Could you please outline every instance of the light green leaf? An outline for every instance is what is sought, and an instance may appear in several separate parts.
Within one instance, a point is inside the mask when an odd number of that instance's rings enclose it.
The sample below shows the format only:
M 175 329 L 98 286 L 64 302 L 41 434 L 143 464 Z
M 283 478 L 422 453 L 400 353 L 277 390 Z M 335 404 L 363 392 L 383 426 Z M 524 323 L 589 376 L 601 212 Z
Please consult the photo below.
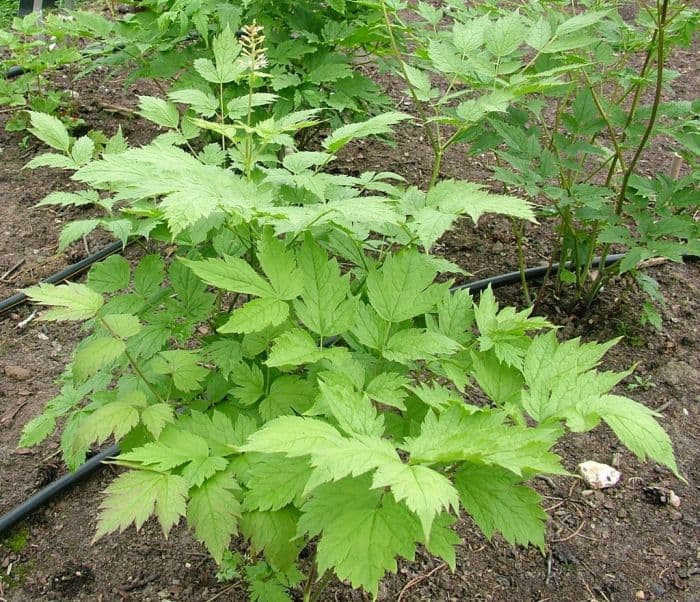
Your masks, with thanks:
M 373 135 L 378 135 L 391 133 L 391 126 L 411 118 L 408 114 L 393 112 L 378 115 L 363 122 L 358 122 L 345 125 L 337 129 L 323 141 L 323 147 L 330 153 L 336 153 L 343 147 L 354 139 L 366 137 Z
M 484 40 L 486 48 L 497 58 L 502 58 L 514 52 L 523 42 L 525 38 L 525 27 L 521 17 L 516 11 L 491 23 L 484 31 Z
M 139 412 L 132 404 L 117 401 L 101 406 L 81 422 L 81 429 L 87 442 L 101 444 L 113 434 L 116 441 L 122 438 L 133 428 L 139 424 Z
M 212 117 L 219 108 L 219 104 L 216 98 L 213 94 L 204 92 L 197 89 L 184 89 L 169 92 L 168 97 L 175 103 L 187 104 L 197 113 L 205 117 Z
M 480 185 L 464 181 L 442 180 L 428 192 L 426 201 L 428 206 L 438 208 L 441 212 L 463 215 L 469 215 L 476 224 L 483 213 L 496 213 L 535 222 L 535 218 L 530 204 L 526 201 L 511 196 L 497 195 L 482 190 Z
M 458 343 L 440 333 L 414 328 L 407 328 L 399 331 L 390 337 L 382 352 L 383 356 L 392 361 L 407 364 L 420 359 L 432 359 L 439 355 L 451 355 L 461 347 Z
M 399 502 L 404 501 L 407 507 L 419 517 L 426 541 L 430 541 L 430 534 L 433 521 L 443 510 L 449 511 L 450 507 L 457 513 L 459 508 L 459 501 L 457 492 L 448 478 L 437 472 L 425 466 L 405 464 L 401 462 L 382 464 L 375 473 L 372 484 L 372 488 L 390 487 L 395 499 Z
M 60 233 L 58 251 L 62 252 L 72 243 L 93 231 L 100 223 L 100 219 L 86 219 L 84 220 L 77 220 L 70 222 L 63 227 Z
M 328 383 L 323 380 L 319 380 L 319 386 L 321 401 L 329 408 L 332 415 L 338 422 L 340 428 L 349 435 L 355 434 L 382 437 L 384 430 L 384 422 L 382 417 L 377 415 L 377 411 L 366 394 L 358 392 L 346 386 Z
M 273 568 L 279 571 L 286 570 L 292 566 L 304 544 L 302 539 L 296 538 L 298 512 L 290 507 L 274 511 L 262 511 L 244 512 L 240 520 L 241 530 L 244 536 L 251 541 L 252 552 L 257 553 L 262 551 L 266 559 Z
M 595 409 L 615 433 L 623 444 L 642 460 L 649 458 L 670 468 L 676 476 L 681 476 L 674 456 L 671 442 L 668 435 L 655 419 L 659 414 L 639 403 L 628 398 L 616 395 L 604 395 L 595 405 Z
M 444 292 L 445 285 L 432 284 L 438 271 L 425 256 L 414 249 L 408 249 L 388 257 L 380 269 L 370 271 L 367 277 L 367 291 L 370 303 L 380 316 L 389 322 L 400 322 L 430 311 Z
M 139 114 L 147 119 L 160 126 L 174 129 L 178 128 L 180 116 L 179 112 L 174 104 L 156 97 L 146 96 L 139 96 Z
M 139 320 L 138 317 L 130 314 L 110 314 L 103 317 L 103 319 L 109 330 L 115 336 L 124 339 L 128 338 L 137 334 L 141 331 L 142 325 Z
M 150 254 L 143 257 L 135 270 L 134 277 L 134 288 L 137 293 L 147 298 L 158 291 L 164 279 L 164 263 L 162 258 L 156 254 Z M 126 281 L 128 284 L 128 276 Z
M 288 458 L 279 454 L 267 454 L 253 464 L 249 471 L 249 478 L 243 506 L 245 510 L 279 510 L 290 504 L 301 505 L 304 491 L 312 470 L 308 460 L 304 458 Z
M 258 332 L 270 326 L 275 326 L 284 322 L 289 314 L 289 306 L 286 302 L 273 298 L 259 298 L 250 301 L 241 307 L 233 311 L 228 321 L 216 330 L 220 333 L 251 333 Z
M 289 366 L 297 366 L 303 364 L 310 364 L 318 361 L 327 356 L 327 351 L 315 343 L 313 339 L 309 333 L 300 329 L 293 329 L 284 333 L 275 339 L 271 350 L 265 363 L 270 367 Z
M 95 147 L 94 141 L 87 136 L 82 136 L 75 141 L 71 149 L 71 157 L 76 164 L 77 167 L 87 163 L 92 160 Z
M 174 422 L 174 411 L 172 406 L 167 403 L 157 403 L 147 406 L 141 413 L 141 420 L 146 429 L 157 439 L 167 424 Z
M 88 286 L 95 291 L 102 293 L 110 293 L 127 287 L 129 283 L 131 273 L 130 266 L 127 260 L 120 255 L 112 255 L 106 259 L 92 266 L 88 273 L 87 282 Z
M 535 544 L 543 553 L 545 548 L 544 534 L 547 515 L 540 506 L 541 496 L 529 487 L 519 485 L 517 476 L 506 470 L 475 464 L 464 464 L 456 474 L 455 482 L 462 503 L 484 534 L 490 539 L 495 531 L 499 531 L 509 543 L 524 545 Z
M 237 533 L 237 522 L 240 517 L 240 505 L 234 493 L 239 487 L 231 475 L 224 472 L 220 472 L 205 481 L 198 487 L 191 490 L 187 507 L 187 520 L 189 525 L 194 528 L 196 538 L 203 543 L 216 562 L 220 563 L 225 552 L 229 547 L 232 535 Z
M 103 297 L 86 286 L 82 284 L 70 283 L 58 286 L 50 284 L 42 284 L 27 288 L 23 292 L 34 302 L 48 305 L 59 306 L 44 313 L 39 319 L 52 321 L 71 320 L 85 320 L 93 317 L 102 306 L 104 302 Z
M 277 297 L 276 293 L 269 283 L 259 275 L 255 271 L 244 259 L 233 257 L 225 257 L 221 259 L 209 259 L 202 261 L 180 260 L 186 265 L 200 278 L 206 283 L 228 291 L 249 294 L 264 297 Z
M 303 507 L 303 513 L 299 521 L 298 535 L 306 534 L 310 537 L 320 536 L 316 557 L 319 575 L 332 568 L 340 580 L 348 580 L 355 589 L 361 587 L 376 597 L 379 582 L 387 571 L 395 572 L 397 555 L 413 561 L 415 553 L 415 541 L 420 538 L 420 529 L 416 520 L 405 507 L 395 501 L 391 495 L 370 489 L 369 478 L 345 480 L 320 487 Z
M 297 268 L 293 252 L 285 247 L 284 243 L 273 235 L 271 228 L 267 228 L 259 242 L 257 256 L 261 267 L 268 278 L 277 298 L 283 300 L 290 300 L 296 298 L 301 292 L 301 274 Z
M 57 117 L 47 114 L 33 111 L 29 111 L 30 118 L 32 127 L 28 129 L 31 133 L 52 148 L 68 153 L 70 146 L 70 137 L 64 124 Z
M 118 530 L 122 533 L 132 522 L 139 529 L 154 512 L 166 537 L 172 528 L 185 513 L 185 500 L 189 486 L 182 477 L 174 474 L 165 474 L 149 471 L 131 471 L 119 476 L 105 491 L 106 496 L 100 507 L 100 513 L 94 541 L 107 534 Z
M 74 357 L 72 373 L 76 383 L 82 383 L 101 369 L 109 366 L 122 355 L 125 350 L 126 346 L 124 342 L 111 336 L 104 336 L 91 339 L 86 343 L 80 346 Z
M 209 370 L 199 365 L 201 358 L 197 353 L 185 350 L 161 351 L 150 363 L 151 368 L 158 374 L 167 374 L 171 375 L 174 385 L 181 391 L 185 392 L 197 390 L 201 387 L 201 382 L 209 375 Z
M 341 276 L 339 267 L 335 259 L 329 259 L 326 251 L 315 242 L 311 236 L 307 235 L 298 257 L 302 285 L 301 300 L 295 300 L 294 307 L 298 317 L 310 330 L 323 337 L 333 336 L 349 329 L 354 321 L 356 302 L 350 298 L 350 284 L 349 275 Z
M 405 412 L 406 408 L 403 400 L 409 395 L 405 388 L 410 382 L 408 378 L 403 375 L 393 372 L 382 372 L 375 377 L 366 387 L 366 393 L 372 399 L 382 404 L 394 407 Z

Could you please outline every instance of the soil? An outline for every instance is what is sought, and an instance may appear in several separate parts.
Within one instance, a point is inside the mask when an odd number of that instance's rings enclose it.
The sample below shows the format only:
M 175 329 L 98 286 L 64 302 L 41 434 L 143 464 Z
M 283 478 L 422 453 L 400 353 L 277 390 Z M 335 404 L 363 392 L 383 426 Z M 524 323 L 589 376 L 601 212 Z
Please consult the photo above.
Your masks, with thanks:
M 387 576 L 380 589 L 379 600 L 502 601 L 654 600 L 700 602 L 700 265 L 692 261 L 685 264 L 663 263 L 647 271 L 661 283 L 666 299 L 661 333 L 638 326 L 640 296 L 622 280 L 605 289 L 591 312 L 582 318 L 546 304 L 548 317 L 562 326 L 563 335 L 603 340 L 622 335 L 622 342 L 607 355 L 602 368 L 622 370 L 636 363 L 636 372 L 619 386 L 619 391 L 661 412 L 660 420 L 671 436 L 686 484 L 673 477 L 666 469 L 634 459 L 606 428 L 563 440 L 557 450 L 572 473 L 581 461 L 594 460 L 613 464 L 624 474 L 620 485 L 602 492 L 587 490 L 579 479 L 561 478 L 535 482 L 549 514 L 547 553 L 510 546 L 498 537 L 488 542 L 467 517 L 456 526 L 462 538 L 455 573 L 421 549 L 414 562 L 399 561 L 397 574 Z M 247 600 L 241 584 L 219 584 L 215 578 L 216 566 L 181 524 L 166 541 L 152 520 L 138 533 L 132 530 L 91 543 L 101 493 L 114 476 L 114 469 L 105 467 L 31 516 L 0 541 L 0 602 L 39 600 L 183 600 Z M 22 325 L 33 310 L 24 304 L 0 316 L 0 513 L 6 512 L 65 470 L 58 458 L 56 436 L 34 449 L 16 448 L 22 425 L 32 418 L 58 390 L 52 381 L 60 374 L 82 332 L 77 325 L 30 322 Z M 37 143 L 3 131 L 3 114 L 0 119 L 0 300 L 93 251 L 109 239 L 99 234 L 72 245 L 65 254 L 55 253 L 62 223 L 91 214 L 82 210 L 60 211 L 32 206 L 49 192 L 74 188 L 67 174 L 53 170 L 21 170 L 26 161 L 43 150 Z M 515 244 L 508 221 L 486 217 L 477 226 L 461 222 L 441 240 L 439 251 L 479 278 L 511 270 L 516 266 Z M 102 80 L 99 73 L 73 84 L 66 73 L 64 83 L 79 93 L 79 115 L 90 126 L 112 134 L 120 123 L 131 143 L 148 142 L 158 131 L 140 119 L 104 110 L 104 103 L 133 109 L 137 93 L 152 93 L 141 84 L 124 90 L 119 79 Z M 344 160 L 347 171 L 370 169 L 396 171 L 412 182 L 424 184 L 430 171 L 430 150 L 417 129 L 402 128 L 394 150 L 374 142 L 355 146 Z M 442 177 L 458 177 L 490 185 L 488 167 L 493 157 L 471 158 L 456 152 L 445 163 Z M 678 53 L 673 66 L 684 74 L 677 92 L 679 98 L 697 99 L 700 82 L 693 52 Z M 550 251 L 547 224 L 527 229 L 526 256 L 530 266 L 547 261 Z M 323 600 L 363 600 L 363 595 L 336 581 L 324 594 Z M 644 169 L 664 171 L 670 148 L 659 148 L 645 158 Z M 672 488 L 682 501 L 678 508 L 662 503 L 648 491 L 652 487 Z M 517 287 L 497 292 L 502 302 L 519 303 Z M 126 253 L 131 259 L 139 252 L 129 248 Z

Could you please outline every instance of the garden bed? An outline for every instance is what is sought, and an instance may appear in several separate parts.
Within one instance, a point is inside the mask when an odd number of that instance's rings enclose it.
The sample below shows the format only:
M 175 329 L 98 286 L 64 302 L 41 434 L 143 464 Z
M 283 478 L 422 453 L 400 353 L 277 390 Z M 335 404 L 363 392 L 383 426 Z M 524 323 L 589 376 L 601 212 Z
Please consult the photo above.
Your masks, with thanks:
M 398 574 L 387 576 L 380 588 L 379 600 L 622 600 L 645 599 L 698 601 L 700 588 L 700 385 L 700 265 L 692 261 L 682 265 L 666 263 L 648 268 L 661 285 L 667 300 L 661 333 L 638 326 L 639 300 L 625 282 L 617 282 L 603 291 L 590 313 L 582 317 L 551 309 L 547 316 L 562 327 L 566 335 L 601 341 L 621 335 L 624 340 L 606 356 L 602 368 L 622 370 L 636 363 L 638 369 L 619 386 L 621 392 L 663 413 L 660 421 L 671 437 L 686 484 L 677 481 L 667 469 L 637 461 L 603 426 L 583 436 L 565 438 L 556 450 L 573 473 L 578 463 L 590 459 L 615 464 L 624 476 L 618 487 L 601 492 L 588 491 L 580 480 L 567 477 L 535 482 L 550 515 L 547 554 L 510 546 L 498 537 L 488 542 L 468 518 L 457 524 L 464 543 L 459 546 L 455 573 L 421 549 L 415 563 L 400 562 Z M 184 527 L 175 528 L 166 542 L 153 520 L 138 534 L 133 528 L 91 544 L 101 493 L 116 472 L 108 466 L 22 523 L 0 544 L 0 600 L 245 600 L 244 585 L 217 583 L 215 564 Z M 42 485 L 63 473 L 56 437 L 31 450 L 16 448 L 21 428 L 57 392 L 53 383 L 82 335 L 80 325 L 26 322 L 33 310 L 25 304 L 0 317 L 0 514 L 15 506 Z M 0 135 L 0 267 L 2 299 L 97 249 L 108 240 L 99 236 L 72 245 L 64 255 L 54 253 L 61 224 L 86 214 L 32 207 L 50 191 L 69 189 L 71 181 L 55 170 L 21 170 L 25 163 L 42 150 L 33 139 L 2 131 Z M 479 278 L 515 269 L 517 257 L 508 220 L 484 217 L 476 228 L 460 222 L 440 243 L 439 252 Z M 417 129 L 399 128 L 397 148 L 389 149 L 377 142 L 356 145 L 344 155 L 342 171 L 393 170 L 415 184 L 424 183 L 430 172 L 431 152 Z M 97 74 L 79 84 L 80 116 L 91 126 L 112 134 L 120 123 L 131 143 L 147 142 L 157 132 L 150 124 L 105 110 L 104 104 L 134 109 L 135 94 L 152 92 L 138 87 L 123 91 L 118 80 L 103 83 Z M 491 157 L 447 161 L 442 175 L 490 184 L 486 167 Z M 679 53 L 673 66 L 685 75 L 677 89 L 681 98 L 697 99 L 700 82 L 692 53 Z M 527 230 L 527 264 L 545 263 L 549 256 L 548 236 L 539 229 Z M 655 503 L 647 488 L 671 487 L 682 501 L 679 508 Z M 323 595 L 326 600 L 360 600 L 362 595 L 337 582 Z M 665 171 L 672 148 L 664 148 L 642 165 L 645 172 Z M 520 303 L 517 286 L 497 293 L 504 302 Z M 125 255 L 131 260 L 142 251 L 130 248 Z

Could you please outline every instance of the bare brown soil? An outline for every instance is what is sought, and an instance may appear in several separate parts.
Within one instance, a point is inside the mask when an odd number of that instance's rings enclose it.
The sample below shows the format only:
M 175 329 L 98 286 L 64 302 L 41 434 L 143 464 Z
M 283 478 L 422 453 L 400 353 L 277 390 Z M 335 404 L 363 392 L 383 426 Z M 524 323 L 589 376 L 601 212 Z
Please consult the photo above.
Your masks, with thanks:
M 676 480 L 666 469 L 637 461 L 605 428 L 563 440 L 558 450 L 570 470 L 589 459 L 615 464 L 624 475 L 620 485 L 604 492 L 589 492 L 577 478 L 536 481 L 550 516 L 546 554 L 509 546 L 498 538 L 488 542 L 467 517 L 457 527 L 462 539 L 455 573 L 422 550 L 414 563 L 400 562 L 397 575 L 389 575 L 380 589 L 380 600 L 485 601 L 603 601 L 652 600 L 700 602 L 700 266 L 692 262 L 684 265 L 664 264 L 648 270 L 661 283 L 668 302 L 663 311 L 663 332 L 638 327 L 640 297 L 624 282 L 615 283 L 602 293 L 592 312 L 581 319 L 549 304 L 548 317 L 563 326 L 563 335 L 603 340 L 622 335 L 623 341 L 605 358 L 605 369 L 622 369 L 637 363 L 636 378 L 628 377 L 619 390 L 664 414 L 660 420 L 671 436 L 686 483 Z M 0 602 L 40 600 L 158 601 L 247 600 L 242 586 L 216 583 L 214 564 L 182 525 L 165 541 L 152 521 L 139 533 L 132 530 L 91 543 L 101 492 L 115 475 L 108 466 L 22 523 L 0 542 Z M 78 325 L 34 323 L 18 328 L 33 310 L 25 304 L 0 317 L 0 514 L 7 511 L 65 469 L 58 460 L 56 437 L 31 450 L 16 448 L 21 428 L 58 391 L 52 381 L 61 372 L 81 334 Z M 46 193 L 74 186 L 66 174 L 50 170 L 22 170 L 23 165 L 42 149 L 33 141 L 2 131 L 0 135 L 0 275 L 23 262 L 0 281 L 0 299 L 71 263 L 107 240 L 99 236 L 74 244 L 65 255 L 55 253 L 61 224 L 86 213 L 33 207 Z M 515 245 L 508 221 L 486 217 L 477 227 L 461 222 L 441 242 L 440 251 L 478 277 L 510 271 L 516 264 Z M 105 111 L 103 103 L 134 108 L 136 89 L 122 90 L 120 82 L 93 77 L 76 85 L 80 100 L 79 117 L 110 135 L 120 123 L 131 142 L 146 142 L 156 131 L 142 121 Z M 358 146 L 345 159 L 346 170 L 378 169 L 396 171 L 412 182 L 423 185 L 430 171 L 430 151 L 417 129 L 403 128 L 395 150 L 373 142 Z M 443 176 L 470 179 L 488 184 L 488 156 L 475 159 L 455 152 L 445 164 Z M 527 230 L 526 256 L 532 265 L 548 260 L 550 252 L 547 224 Z M 680 54 L 676 67 L 685 73 L 678 97 L 697 98 L 700 84 L 692 53 Z M 644 491 L 651 486 L 671 487 L 682 500 L 679 508 L 656 504 Z M 362 600 L 363 596 L 342 583 L 333 583 L 323 600 Z M 645 170 L 664 169 L 664 155 L 672 148 L 647 156 Z M 517 287 L 498 291 L 502 301 L 519 303 Z

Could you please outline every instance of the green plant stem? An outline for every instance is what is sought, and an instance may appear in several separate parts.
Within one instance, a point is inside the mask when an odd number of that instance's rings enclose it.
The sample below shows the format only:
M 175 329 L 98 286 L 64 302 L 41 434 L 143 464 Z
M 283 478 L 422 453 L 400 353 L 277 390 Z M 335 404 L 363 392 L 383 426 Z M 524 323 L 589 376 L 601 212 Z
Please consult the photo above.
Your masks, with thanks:
M 439 139 L 430 127 L 427 116 L 423 107 L 417 96 L 415 89 L 411 82 L 394 34 L 393 27 L 385 1 L 381 0 L 382 11 L 390 42 L 391 48 L 409 92 L 413 100 L 422 122 L 427 136 L 436 158 L 439 156 L 441 161 L 442 152 L 440 146 Z M 432 173 L 439 172 L 439 166 L 434 165 Z
M 132 368 L 138 376 L 146 385 L 154 396 L 160 403 L 164 403 L 164 401 L 158 392 L 150 382 L 148 381 L 136 362 L 133 357 L 125 347 L 124 353 Z M 110 335 L 116 339 L 121 339 L 112 329 L 104 319 L 103 317 L 97 315 L 97 318 L 100 323 L 110 334 Z
M 665 41 L 665 31 L 667 23 L 667 19 L 669 0 L 663 0 L 660 9 L 657 2 L 658 20 L 657 29 L 652 39 L 656 38 L 656 55 L 657 71 L 655 84 L 654 97 L 652 102 L 650 115 L 644 132 L 633 156 L 623 175 L 614 210 L 616 215 L 621 215 L 626 196 L 627 186 L 655 126 L 663 88 Z M 609 278 L 614 269 L 618 269 L 616 263 L 608 268 L 605 267 L 605 261 L 610 250 L 610 244 L 606 242 L 601 253 L 601 265 L 594 283 L 589 289 L 585 299 L 586 307 L 590 305 L 600 289 Z
M 308 602 L 318 602 L 321 598 L 321 596 L 325 590 L 331 580 L 333 575 L 330 571 L 326 571 L 323 575 L 317 582 L 317 586 L 313 590 L 310 595 Z
M 532 304 L 531 297 L 525 273 L 525 261 L 523 245 L 523 230 L 524 226 L 522 223 L 518 224 L 514 218 L 510 218 L 512 229 L 515 237 L 518 257 L 518 262 L 520 274 L 521 286 L 525 301 L 528 306 Z

